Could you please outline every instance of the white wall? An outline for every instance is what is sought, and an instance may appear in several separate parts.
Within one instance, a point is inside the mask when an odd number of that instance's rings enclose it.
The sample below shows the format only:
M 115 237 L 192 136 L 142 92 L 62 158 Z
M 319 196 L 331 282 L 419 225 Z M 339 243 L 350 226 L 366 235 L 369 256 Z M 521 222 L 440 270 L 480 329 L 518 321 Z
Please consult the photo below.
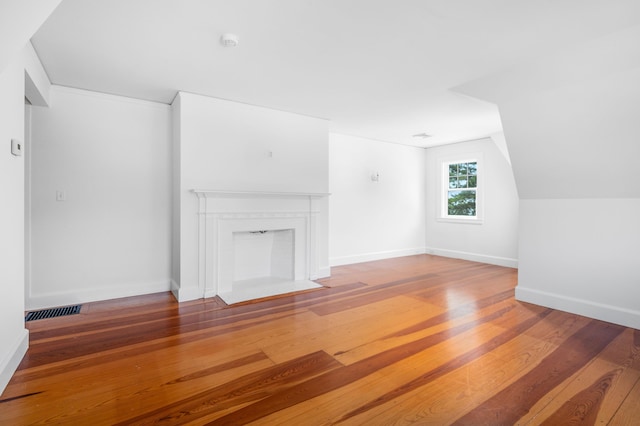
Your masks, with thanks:
M 174 163 L 174 192 L 174 202 L 180 202 L 180 222 L 179 273 L 174 271 L 173 286 L 179 300 L 187 300 L 202 297 L 198 289 L 198 260 L 197 197 L 190 191 L 194 189 L 214 190 L 328 193 L 328 121 L 245 104 L 181 92 L 173 104 L 174 121 L 179 120 L 179 130 L 174 140 Z M 328 271 L 328 254 L 326 200 L 319 219 L 320 251 L 322 255 L 320 270 Z
M 180 124 L 181 116 L 181 98 L 178 94 L 171 105 L 172 121 L 172 187 L 171 191 L 172 197 L 172 216 L 171 223 L 172 247 L 171 288 L 179 301 L 177 290 L 179 287 L 181 272 L 181 248 L 183 244 L 182 240 L 181 225 L 181 205 L 182 201 L 181 196 L 181 157 L 180 153 L 181 141 L 181 128 Z
M 328 122 L 320 119 L 224 100 L 191 94 L 181 93 L 181 143 L 182 187 L 226 190 L 312 192 L 326 192 L 328 186 L 327 137 Z
M 28 331 L 24 328 L 25 259 L 25 164 L 29 147 L 25 145 L 25 96 L 40 101 L 48 97 L 49 83 L 30 43 L 27 43 L 0 73 L 0 154 L 0 195 L 2 199 L 0 206 L 0 292 L 0 325 L 0 392 L 2 392 L 28 348 Z M 22 156 L 11 155 L 11 139 L 19 140 L 24 147 Z
M 522 200 L 520 206 L 521 218 L 520 237 L 521 257 L 519 271 L 519 282 L 515 293 L 518 299 L 584 315 L 640 329 L 640 272 L 638 272 L 640 223 L 636 216 L 640 208 L 640 199 L 547 199 L 543 200 Z
M 637 304 L 640 272 L 637 266 L 640 231 L 635 217 L 640 205 L 640 189 L 635 174 L 637 160 L 640 156 L 640 123 L 637 113 L 640 109 L 640 67 L 554 88 L 504 103 L 501 107 L 507 140 L 521 197 L 519 282 L 516 294 L 518 299 L 633 327 L 640 328 L 640 308 Z
M 24 326 L 24 157 L 16 157 L 11 154 L 10 148 L 12 139 L 24 140 L 24 68 L 18 60 L 6 66 L 0 77 L 0 145 L 0 196 L 3 200 L 0 204 L 0 290 L 0 352 L 0 392 L 4 389 L 26 350 L 28 334 Z
M 426 233 L 427 252 L 439 255 L 512 267 L 518 267 L 518 195 L 512 171 L 506 157 L 490 138 L 435 147 L 426 149 L 427 187 Z M 473 223 L 453 223 L 438 220 L 439 214 L 441 191 L 440 187 L 441 159 L 456 160 L 478 153 L 482 155 L 482 161 L 479 178 L 483 191 L 483 219 L 481 224 Z
M 330 218 L 330 262 L 332 266 L 414 254 L 424 253 L 425 217 L 425 150 L 417 148 L 338 134 L 330 134 Z M 374 182 L 370 177 L 375 173 L 379 173 L 379 182 Z
M 640 274 L 637 264 L 640 233 L 636 218 L 640 200 L 640 187 L 637 183 L 637 160 L 640 156 L 640 119 L 640 59 L 637 40 L 640 35 L 640 26 L 634 25 L 592 39 L 545 57 L 537 57 L 525 64 L 470 83 L 463 92 L 498 103 L 520 198 L 519 283 L 515 293 L 518 299 L 640 329 L 640 309 L 637 302 Z
M 32 309 L 169 290 L 171 261 L 171 110 L 167 105 L 61 87 L 52 86 L 50 108 L 32 108 L 31 197 L 32 238 L 31 245 L 31 276 L 27 305 Z M 65 191 L 66 201 L 56 201 L 56 191 Z

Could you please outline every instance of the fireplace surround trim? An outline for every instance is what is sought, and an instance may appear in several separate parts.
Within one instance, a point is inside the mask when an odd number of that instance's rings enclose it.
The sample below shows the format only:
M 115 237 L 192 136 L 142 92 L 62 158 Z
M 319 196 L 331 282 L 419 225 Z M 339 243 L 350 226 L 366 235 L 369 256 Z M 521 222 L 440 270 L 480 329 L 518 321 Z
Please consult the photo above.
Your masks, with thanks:
M 192 191 L 199 198 L 215 197 L 220 198 L 226 197 L 239 198 L 258 198 L 262 197 L 269 198 L 275 197 L 276 198 L 320 198 L 332 195 L 329 193 L 297 192 L 285 192 L 263 191 L 239 191 L 217 190 L 209 190 L 193 189 Z
M 198 197 L 198 289 L 203 298 L 213 297 L 228 290 L 228 273 L 224 266 L 229 260 L 228 248 L 222 247 L 221 243 L 228 239 L 230 232 L 243 228 L 242 223 L 254 222 L 255 229 L 282 229 L 282 225 L 296 230 L 297 235 L 295 244 L 299 247 L 296 253 L 296 279 L 313 280 L 319 278 L 318 216 L 320 212 L 318 204 L 319 200 L 330 195 L 329 193 L 205 190 L 195 189 L 191 191 Z

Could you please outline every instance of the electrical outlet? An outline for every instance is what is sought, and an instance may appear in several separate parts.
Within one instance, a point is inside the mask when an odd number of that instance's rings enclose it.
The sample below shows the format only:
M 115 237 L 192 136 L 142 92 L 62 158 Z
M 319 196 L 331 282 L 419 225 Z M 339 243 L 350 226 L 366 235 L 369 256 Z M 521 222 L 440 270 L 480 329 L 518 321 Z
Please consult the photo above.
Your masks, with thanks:
M 11 153 L 15 156 L 21 156 L 23 148 L 22 144 L 19 140 L 13 139 L 11 141 Z

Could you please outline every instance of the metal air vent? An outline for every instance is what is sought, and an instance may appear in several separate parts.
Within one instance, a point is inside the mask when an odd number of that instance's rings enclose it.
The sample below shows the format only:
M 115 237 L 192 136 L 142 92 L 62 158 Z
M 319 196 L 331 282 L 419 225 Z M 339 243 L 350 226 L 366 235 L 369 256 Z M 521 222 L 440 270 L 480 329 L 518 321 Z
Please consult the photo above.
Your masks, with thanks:
M 37 311 L 28 312 L 25 318 L 26 322 L 35 320 L 51 318 L 72 315 L 80 313 L 81 305 L 70 306 L 46 309 Z

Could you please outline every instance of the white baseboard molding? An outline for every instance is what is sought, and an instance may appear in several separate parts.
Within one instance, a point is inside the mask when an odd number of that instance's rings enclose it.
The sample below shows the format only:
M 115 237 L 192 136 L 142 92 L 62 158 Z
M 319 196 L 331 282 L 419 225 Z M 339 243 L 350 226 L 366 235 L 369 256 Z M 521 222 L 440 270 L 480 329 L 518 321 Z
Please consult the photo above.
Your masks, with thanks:
M 331 267 L 329 266 L 325 266 L 327 267 L 320 267 L 318 271 L 317 278 L 315 279 L 318 279 L 327 278 L 331 276 Z
M 203 296 L 196 297 L 196 299 L 201 298 L 211 298 L 219 295 L 214 291 L 205 291 Z M 186 299 L 189 300 L 195 300 L 193 299 Z M 191 295 L 190 297 L 192 297 Z
M 426 248 L 426 253 L 433 254 L 438 256 L 454 258 L 501 266 L 514 268 L 518 268 L 518 259 L 508 258 L 474 253 L 452 250 L 436 248 Z
M 183 288 L 177 283 L 172 279 L 171 282 L 171 291 L 178 302 L 184 302 L 204 298 L 201 290 L 197 287 L 193 287 Z M 203 295 L 204 297 L 213 297 L 211 296 Z
M 63 292 L 35 295 L 28 297 L 26 303 L 26 309 L 31 310 L 78 304 L 127 297 L 168 291 L 171 289 L 169 280 L 165 281 L 121 284 L 107 287 L 93 288 Z
M 171 282 L 171 291 L 178 302 L 183 302 L 205 298 L 215 297 L 217 294 L 212 291 L 208 291 L 203 294 L 201 290 L 197 287 L 193 287 L 181 288 L 179 284 L 172 279 Z M 313 277 L 313 279 L 319 279 L 323 278 L 330 277 L 331 270 L 330 267 L 323 267 L 319 269 L 317 277 Z
M 15 340 L 14 342 L 4 342 L 10 345 L 4 347 L 8 349 L 0 363 L 0 395 L 1 395 L 9 382 L 27 351 L 29 344 L 29 333 L 27 329 L 23 329 Z
M 515 298 L 520 301 L 534 304 L 575 314 L 637 329 L 640 329 L 640 311 L 628 309 L 596 302 L 588 300 L 570 297 L 554 293 L 551 293 L 528 288 L 518 285 L 515 290 Z
M 330 266 L 336 266 L 352 264 L 386 259 L 421 254 L 425 254 L 425 248 L 421 247 L 419 248 L 415 248 L 396 250 L 377 252 L 330 258 L 329 260 Z

